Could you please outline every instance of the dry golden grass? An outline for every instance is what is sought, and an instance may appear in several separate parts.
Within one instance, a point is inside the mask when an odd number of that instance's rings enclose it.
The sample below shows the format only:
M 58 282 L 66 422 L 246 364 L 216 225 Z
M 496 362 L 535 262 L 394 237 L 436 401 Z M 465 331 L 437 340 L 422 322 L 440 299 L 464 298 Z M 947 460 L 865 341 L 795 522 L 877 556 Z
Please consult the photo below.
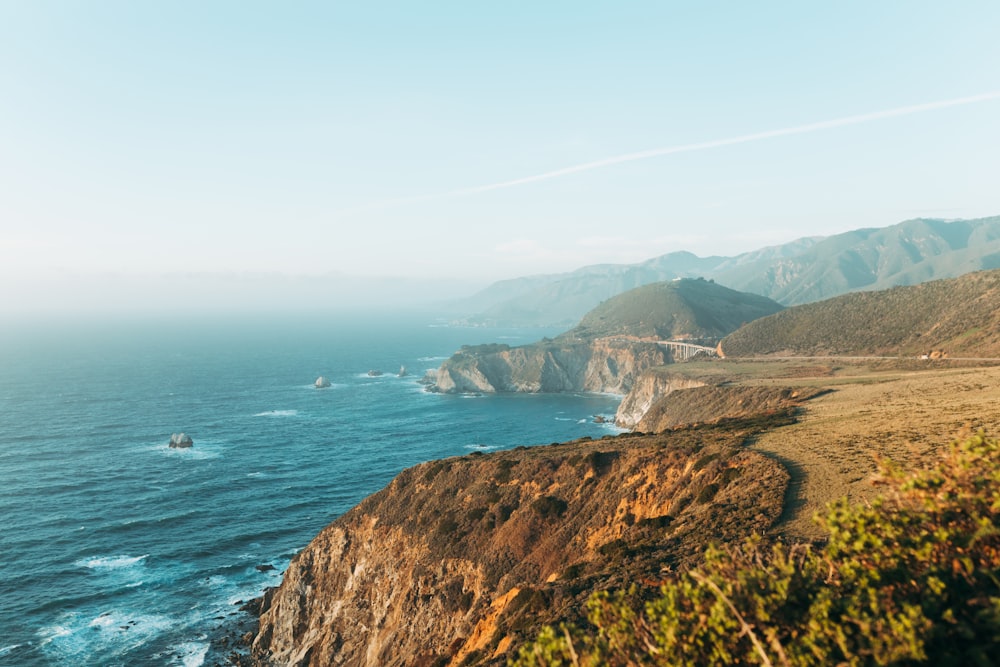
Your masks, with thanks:
M 874 497 L 878 490 L 873 484 L 879 458 L 888 458 L 905 467 L 921 467 L 962 434 L 982 428 L 989 433 L 1000 433 L 1000 367 L 960 367 L 947 363 L 925 364 L 921 366 L 859 363 L 834 366 L 832 376 L 825 365 L 815 377 L 797 376 L 793 384 L 828 387 L 833 390 L 806 403 L 798 423 L 771 430 L 758 436 L 751 447 L 784 463 L 792 478 L 782 518 L 776 529 L 791 539 L 815 539 L 823 536 L 811 517 L 833 500 L 846 496 L 854 503 Z M 762 362 L 759 374 L 747 373 L 737 382 L 751 384 L 789 384 L 787 379 L 768 378 L 767 364 Z

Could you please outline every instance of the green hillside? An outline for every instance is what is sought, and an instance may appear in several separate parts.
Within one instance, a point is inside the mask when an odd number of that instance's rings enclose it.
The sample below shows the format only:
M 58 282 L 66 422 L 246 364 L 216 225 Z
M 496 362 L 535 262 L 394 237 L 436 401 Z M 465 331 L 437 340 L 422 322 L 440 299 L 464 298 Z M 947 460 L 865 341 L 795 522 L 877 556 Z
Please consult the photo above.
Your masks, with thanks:
M 680 279 L 646 285 L 609 299 L 589 312 L 575 328 L 563 335 L 578 338 L 594 338 L 614 336 L 666 339 L 718 339 L 735 330 L 743 324 L 777 312 L 782 309 L 781 305 L 765 297 L 733 290 L 705 279 Z
M 952 357 L 1000 357 L 1000 270 L 971 273 L 961 277 L 878 291 L 849 294 L 819 302 L 794 307 L 746 325 L 723 340 L 722 347 L 726 356 L 790 355 L 917 356 L 938 350 Z

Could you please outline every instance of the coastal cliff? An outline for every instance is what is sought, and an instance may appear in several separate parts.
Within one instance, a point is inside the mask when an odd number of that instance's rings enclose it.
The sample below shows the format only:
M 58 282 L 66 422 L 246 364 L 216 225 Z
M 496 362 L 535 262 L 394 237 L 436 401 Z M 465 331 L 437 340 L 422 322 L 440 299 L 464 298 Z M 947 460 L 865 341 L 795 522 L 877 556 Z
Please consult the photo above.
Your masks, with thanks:
M 516 348 L 500 345 L 465 347 L 443 363 L 436 373 L 433 386 L 439 391 L 449 393 L 478 392 L 484 393 L 505 392 L 555 392 L 578 391 L 627 393 L 638 375 L 647 368 L 671 362 L 671 352 L 666 348 L 654 343 L 615 339 L 599 339 L 591 341 L 567 341 L 559 339 Z
M 643 372 L 636 380 L 628 393 L 619 405 L 615 418 L 616 425 L 623 428 L 636 429 L 642 419 L 654 404 L 663 397 L 675 391 L 705 386 L 706 382 L 679 374 L 673 374 L 663 368 L 650 368 Z
M 579 619 L 591 591 L 637 584 L 654 588 L 666 569 L 684 568 L 699 557 L 707 541 L 728 542 L 766 531 L 780 514 L 788 477 L 781 465 L 742 446 L 769 423 L 757 420 L 644 436 L 631 435 L 467 456 L 422 464 L 401 473 L 387 488 L 370 497 L 326 528 L 293 560 L 279 588 L 266 596 L 252 655 L 258 665 L 500 665 L 544 623 Z
M 442 364 L 430 382 L 435 390 L 449 393 L 538 392 L 587 391 L 627 394 L 638 376 L 647 368 L 672 363 L 673 357 L 663 341 L 684 342 L 713 347 L 724 337 L 746 322 L 780 311 L 781 305 L 763 297 L 735 291 L 709 281 L 685 279 L 642 286 L 605 301 L 588 313 L 577 326 L 554 339 L 514 348 L 504 345 L 466 346 Z

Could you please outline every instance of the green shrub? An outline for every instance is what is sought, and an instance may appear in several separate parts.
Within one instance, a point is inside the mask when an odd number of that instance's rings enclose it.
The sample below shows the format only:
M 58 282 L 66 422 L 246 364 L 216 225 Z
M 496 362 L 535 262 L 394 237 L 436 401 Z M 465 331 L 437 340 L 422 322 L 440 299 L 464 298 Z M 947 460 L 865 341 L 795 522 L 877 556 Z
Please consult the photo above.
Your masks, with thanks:
M 844 500 L 833 504 L 819 521 L 830 535 L 823 548 L 774 546 L 769 549 L 756 539 L 734 550 L 710 549 L 701 568 L 674 577 L 645 605 L 641 589 L 593 594 L 588 603 L 589 626 L 544 629 L 534 642 L 522 648 L 513 664 L 523 667 L 551 666 L 700 665 L 995 665 L 1000 657 L 1000 443 L 981 434 L 953 446 L 943 461 L 931 470 L 907 474 L 887 465 L 882 469 L 886 492 L 869 505 L 852 507 Z

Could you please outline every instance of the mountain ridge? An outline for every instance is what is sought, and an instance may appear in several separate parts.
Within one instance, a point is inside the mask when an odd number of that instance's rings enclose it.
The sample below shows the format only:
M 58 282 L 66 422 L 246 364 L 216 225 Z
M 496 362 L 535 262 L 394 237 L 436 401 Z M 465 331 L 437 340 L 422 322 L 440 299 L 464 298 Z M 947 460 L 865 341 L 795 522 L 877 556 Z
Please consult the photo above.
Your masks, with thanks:
M 673 252 L 630 265 L 603 264 L 588 266 L 566 273 L 533 276 L 502 281 L 461 302 L 466 311 L 478 313 L 462 320 L 466 324 L 573 325 L 594 306 L 616 294 L 650 283 L 679 278 L 706 277 L 730 288 L 766 296 L 785 305 L 799 305 L 855 291 L 879 289 L 962 275 L 973 271 L 1000 268 L 1000 216 L 965 220 L 947 220 L 932 218 L 914 218 L 887 227 L 857 229 L 826 237 L 804 237 L 785 244 L 770 246 L 731 257 L 711 256 L 702 258 L 686 251 Z

